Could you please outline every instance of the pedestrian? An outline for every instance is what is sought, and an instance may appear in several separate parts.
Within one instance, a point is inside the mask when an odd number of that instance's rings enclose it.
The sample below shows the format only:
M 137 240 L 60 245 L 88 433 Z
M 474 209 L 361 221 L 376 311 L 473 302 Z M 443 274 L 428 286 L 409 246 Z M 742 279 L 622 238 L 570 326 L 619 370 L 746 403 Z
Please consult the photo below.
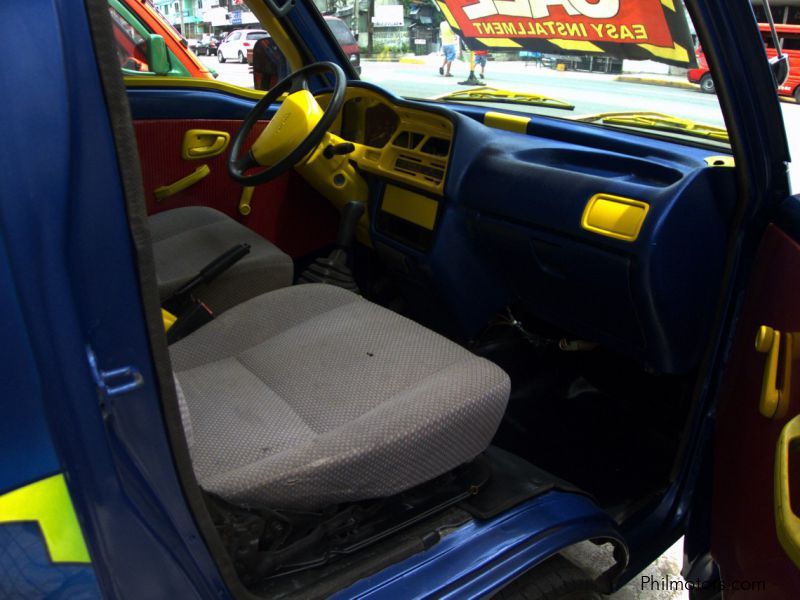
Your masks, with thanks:
M 481 70 L 479 74 L 480 78 L 482 79 L 486 78 L 484 77 L 485 67 L 487 62 L 488 50 L 474 50 L 474 61 L 475 67 L 480 66 Z
M 252 65 L 253 69 L 254 87 L 257 90 L 269 90 L 279 81 L 288 75 L 288 68 L 282 53 L 273 40 L 269 37 L 264 37 L 256 42 L 253 51 Z
M 448 77 L 453 77 L 450 72 L 453 60 L 455 59 L 456 51 L 457 37 L 447 21 L 443 20 L 440 24 L 440 39 L 444 56 L 444 60 L 439 69 L 439 74 Z

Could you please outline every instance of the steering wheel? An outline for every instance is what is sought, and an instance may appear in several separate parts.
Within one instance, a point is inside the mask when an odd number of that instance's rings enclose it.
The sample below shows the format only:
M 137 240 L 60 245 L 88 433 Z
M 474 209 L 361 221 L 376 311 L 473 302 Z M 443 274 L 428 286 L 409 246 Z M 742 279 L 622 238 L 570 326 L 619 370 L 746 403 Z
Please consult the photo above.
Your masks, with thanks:
M 346 78 L 341 68 L 332 62 L 318 62 L 304 67 L 280 81 L 255 105 L 243 122 L 234 138 L 228 162 L 228 172 L 233 179 L 245 186 L 252 186 L 272 180 L 299 162 L 319 144 L 342 107 L 346 88 Z M 334 86 L 328 106 L 324 111 L 309 90 L 308 83 L 311 77 L 326 74 L 333 74 Z M 253 127 L 267 108 L 287 90 L 288 94 L 273 117 L 246 153 L 242 154 L 243 147 Z M 264 170 L 250 175 L 244 173 L 254 167 L 269 167 Z

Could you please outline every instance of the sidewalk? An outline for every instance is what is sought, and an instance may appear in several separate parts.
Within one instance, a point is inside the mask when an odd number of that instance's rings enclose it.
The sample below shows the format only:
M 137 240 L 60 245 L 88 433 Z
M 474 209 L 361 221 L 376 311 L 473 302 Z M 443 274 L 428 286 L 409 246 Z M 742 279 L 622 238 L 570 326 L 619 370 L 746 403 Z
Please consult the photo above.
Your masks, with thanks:
M 650 74 L 622 74 L 615 78 L 616 81 L 669 87 L 695 90 L 699 89 L 699 85 L 691 83 L 684 77 L 666 75 Z

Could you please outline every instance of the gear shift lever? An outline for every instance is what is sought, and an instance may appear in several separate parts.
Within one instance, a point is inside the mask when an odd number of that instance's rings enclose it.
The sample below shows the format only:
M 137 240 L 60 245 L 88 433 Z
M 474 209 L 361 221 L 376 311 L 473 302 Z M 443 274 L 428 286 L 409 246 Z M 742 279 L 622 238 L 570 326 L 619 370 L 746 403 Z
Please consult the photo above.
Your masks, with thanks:
M 326 257 L 319 258 L 304 271 L 298 279 L 298 283 L 323 283 L 340 287 L 358 293 L 359 290 L 348 264 L 349 260 L 349 251 L 353 243 L 359 221 L 365 210 L 365 203 L 356 201 L 350 201 L 343 207 L 337 238 L 337 247 Z

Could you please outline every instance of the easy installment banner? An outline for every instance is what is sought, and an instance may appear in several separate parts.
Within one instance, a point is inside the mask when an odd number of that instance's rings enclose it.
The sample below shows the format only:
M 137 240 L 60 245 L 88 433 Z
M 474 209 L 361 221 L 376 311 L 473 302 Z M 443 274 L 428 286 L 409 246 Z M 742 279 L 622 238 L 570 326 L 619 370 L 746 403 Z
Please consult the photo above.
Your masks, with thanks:
M 681 0 L 436 0 L 451 26 L 470 50 L 523 50 L 549 54 L 576 55 L 597 54 L 637 60 L 651 60 L 684 67 L 696 66 L 692 38 Z

